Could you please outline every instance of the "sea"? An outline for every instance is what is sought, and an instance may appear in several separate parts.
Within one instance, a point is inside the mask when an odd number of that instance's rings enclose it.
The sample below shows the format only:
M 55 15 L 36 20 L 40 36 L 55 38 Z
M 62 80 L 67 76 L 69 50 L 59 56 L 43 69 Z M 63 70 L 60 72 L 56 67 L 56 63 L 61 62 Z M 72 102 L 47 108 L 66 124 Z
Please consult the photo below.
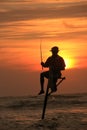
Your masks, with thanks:
M 42 114 L 43 110 L 44 100 L 45 95 L 28 96 L 14 97 L 0 97 L 0 130 L 87 130 L 87 93 L 81 93 L 79 94 L 61 94 L 59 95 L 53 94 L 48 97 L 46 109 L 44 116 L 44 119 L 42 119 Z

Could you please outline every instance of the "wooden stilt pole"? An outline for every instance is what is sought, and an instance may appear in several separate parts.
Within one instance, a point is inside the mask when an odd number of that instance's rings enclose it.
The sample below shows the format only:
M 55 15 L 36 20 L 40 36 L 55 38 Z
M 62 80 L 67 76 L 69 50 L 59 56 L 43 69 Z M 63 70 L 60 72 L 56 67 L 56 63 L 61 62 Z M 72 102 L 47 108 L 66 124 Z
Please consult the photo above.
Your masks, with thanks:
M 49 91 L 49 80 L 48 83 L 45 96 L 44 101 L 42 114 L 42 119 L 44 119 L 45 115 L 45 114 L 47 103 L 48 98 L 51 93 L 52 92 L 48 93 Z M 57 86 L 66 78 L 64 77 L 62 78 L 61 79 L 57 85 Z
M 44 120 L 45 114 L 47 103 L 48 96 L 49 86 L 47 86 L 45 97 L 44 102 L 42 115 L 42 120 L 43 118 Z

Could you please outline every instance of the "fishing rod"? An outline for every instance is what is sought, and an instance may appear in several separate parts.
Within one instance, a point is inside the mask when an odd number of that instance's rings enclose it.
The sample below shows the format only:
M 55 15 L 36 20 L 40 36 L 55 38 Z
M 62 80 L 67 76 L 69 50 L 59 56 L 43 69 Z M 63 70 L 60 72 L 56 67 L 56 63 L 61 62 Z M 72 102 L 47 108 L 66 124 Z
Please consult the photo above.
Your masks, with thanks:
M 41 63 L 42 61 L 42 44 L 41 46 L 42 41 L 41 39 L 40 44 L 40 53 Z M 42 65 L 42 69 L 43 71 L 43 67 Z

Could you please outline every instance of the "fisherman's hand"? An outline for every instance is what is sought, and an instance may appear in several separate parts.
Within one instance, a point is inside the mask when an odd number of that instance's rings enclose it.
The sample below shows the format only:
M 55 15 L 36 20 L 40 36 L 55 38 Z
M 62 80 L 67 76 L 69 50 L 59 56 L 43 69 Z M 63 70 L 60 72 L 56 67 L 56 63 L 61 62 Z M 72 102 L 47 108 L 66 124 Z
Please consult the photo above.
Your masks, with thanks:
M 44 62 L 41 62 L 41 65 L 44 66 Z

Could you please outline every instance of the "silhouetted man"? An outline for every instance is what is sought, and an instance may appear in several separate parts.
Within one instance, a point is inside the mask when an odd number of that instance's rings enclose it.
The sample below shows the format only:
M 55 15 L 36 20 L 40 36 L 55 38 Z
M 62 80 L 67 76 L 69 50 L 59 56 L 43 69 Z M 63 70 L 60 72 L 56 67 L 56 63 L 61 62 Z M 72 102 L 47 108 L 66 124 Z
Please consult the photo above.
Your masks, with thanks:
M 54 86 L 53 84 L 54 88 L 50 91 L 56 92 L 54 91 L 57 91 L 56 83 L 58 78 L 61 78 L 61 70 L 64 70 L 65 68 L 65 64 L 64 59 L 60 56 L 58 55 L 59 49 L 57 46 L 53 46 L 55 47 L 52 47 L 50 51 L 52 52 L 52 56 L 48 57 L 45 63 L 43 62 L 41 62 L 42 67 L 48 67 L 49 69 L 49 71 L 42 72 L 40 75 L 40 79 L 41 89 L 39 93 L 39 95 L 43 94 L 44 92 L 44 78 L 47 78 L 47 80 L 50 76 L 51 73 L 53 76 L 53 82 Z

